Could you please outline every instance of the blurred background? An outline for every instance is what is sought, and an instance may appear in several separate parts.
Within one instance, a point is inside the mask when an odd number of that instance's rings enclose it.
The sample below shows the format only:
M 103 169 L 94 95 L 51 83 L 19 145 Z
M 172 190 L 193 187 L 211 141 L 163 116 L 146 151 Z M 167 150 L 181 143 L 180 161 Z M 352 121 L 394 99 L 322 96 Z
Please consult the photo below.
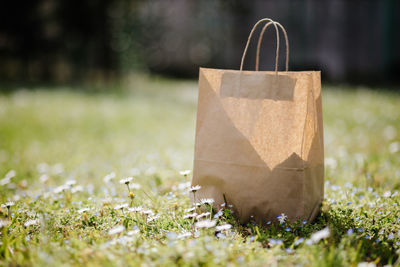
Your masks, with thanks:
M 290 70 L 322 70 L 324 82 L 393 86 L 397 89 L 400 82 L 400 0 L 268 0 L 261 1 L 231 0 L 154 0 L 150 1 L 128 0 L 19 0 L 3 2 L 0 11 L 0 81 L 8 83 L 43 83 L 62 84 L 69 83 L 114 81 L 132 73 L 147 73 L 186 78 L 197 78 L 199 66 L 205 67 L 238 69 L 244 46 L 251 28 L 258 19 L 268 17 L 278 21 L 287 28 L 290 44 Z M 273 70 L 275 38 L 272 28 L 265 34 L 260 61 L 262 70 Z M 255 62 L 255 43 L 250 48 L 245 65 L 245 69 L 253 69 Z M 282 46 L 280 60 L 281 70 L 284 62 L 284 47 Z

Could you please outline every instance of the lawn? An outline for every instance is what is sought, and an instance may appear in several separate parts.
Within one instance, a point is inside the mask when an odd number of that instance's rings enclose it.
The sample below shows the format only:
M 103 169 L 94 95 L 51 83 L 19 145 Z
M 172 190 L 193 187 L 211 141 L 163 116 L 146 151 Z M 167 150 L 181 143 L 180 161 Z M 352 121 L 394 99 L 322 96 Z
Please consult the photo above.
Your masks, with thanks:
M 78 87 L 70 88 L 22 88 L 0 95 L 0 266 L 80 266 L 173 265 L 196 266 L 235 265 L 258 266 L 263 265 L 356 266 L 361 262 L 382 265 L 400 265 L 400 207 L 400 94 L 376 89 L 323 86 L 323 98 L 326 172 L 325 197 L 321 213 L 314 222 L 286 222 L 280 225 L 237 225 L 228 207 L 220 213 L 203 214 L 198 219 L 194 217 L 189 199 L 189 188 L 192 168 L 197 89 L 196 81 L 180 81 L 140 76 L 119 86 L 114 90 L 82 90 Z M 216 226 L 197 222 L 207 218 L 216 221 Z

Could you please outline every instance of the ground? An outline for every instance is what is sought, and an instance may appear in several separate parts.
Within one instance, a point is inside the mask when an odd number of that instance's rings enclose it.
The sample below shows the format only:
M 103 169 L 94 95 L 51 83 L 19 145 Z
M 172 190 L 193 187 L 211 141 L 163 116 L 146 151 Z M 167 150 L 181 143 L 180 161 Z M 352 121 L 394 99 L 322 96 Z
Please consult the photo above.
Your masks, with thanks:
M 190 217 L 189 187 L 192 167 L 197 88 L 196 81 L 178 81 L 140 76 L 117 86 L 112 90 L 104 89 L 95 91 L 81 88 L 19 88 L 0 95 L 0 242 L 0 266 L 79 265 L 95 266 L 158 265 L 212 266 L 217 265 L 282 265 L 327 266 L 369 264 L 386 265 L 399 265 L 400 231 L 399 189 L 400 185 L 400 95 L 389 91 L 356 87 L 336 87 L 323 85 L 323 100 L 326 168 L 325 197 L 321 213 L 314 222 L 284 222 L 280 225 L 237 225 L 228 207 L 220 214 L 204 214 L 202 219 L 216 217 L 217 228 L 210 222 L 196 225 L 196 219 Z

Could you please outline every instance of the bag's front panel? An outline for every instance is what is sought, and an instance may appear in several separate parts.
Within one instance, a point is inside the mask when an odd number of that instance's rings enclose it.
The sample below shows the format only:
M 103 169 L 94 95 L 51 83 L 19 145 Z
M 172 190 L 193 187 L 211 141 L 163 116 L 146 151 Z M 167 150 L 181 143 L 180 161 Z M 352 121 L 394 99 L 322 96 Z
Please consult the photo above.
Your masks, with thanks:
M 286 213 L 291 219 L 309 216 L 304 211 L 304 192 L 305 188 L 304 175 L 303 140 L 309 93 L 313 86 L 311 73 L 288 73 L 276 76 L 266 72 L 241 72 L 207 69 L 201 69 L 200 74 L 194 170 L 193 183 L 202 185 L 202 189 L 197 193 L 198 197 L 213 197 L 219 205 L 225 199 L 233 205 L 242 222 L 246 222 L 253 214 L 256 220 L 274 219 L 277 214 Z M 268 90 L 268 92 L 258 92 L 261 90 Z

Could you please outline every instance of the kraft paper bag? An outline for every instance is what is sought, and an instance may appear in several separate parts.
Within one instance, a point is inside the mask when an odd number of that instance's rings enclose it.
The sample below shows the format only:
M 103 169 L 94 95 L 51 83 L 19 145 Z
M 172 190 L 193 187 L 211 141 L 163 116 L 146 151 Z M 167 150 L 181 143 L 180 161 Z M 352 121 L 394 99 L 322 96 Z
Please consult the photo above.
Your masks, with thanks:
M 198 202 L 205 197 L 214 199 L 214 209 L 219 210 L 224 202 L 229 205 L 242 224 L 250 221 L 263 222 L 277 222 L 277 216 L 283 213 L 293 222 L 298 219 L 312 221 L 317 215 L 323 198 L 324 172 L 323 132 L 320 71 L 288 71 L 288 44 L 286 31 L 280 24 L 269 19 L 261 19 L 254 27 L 250 34 L 242 59 L 240 70 L 232 70 L 200 68 L 199 75 L 199 89 L 195 144 L 194 167 L 192 185 L 200 185 L 201 189 L 191 196 L 193 202 Z M 275 71 L 258 71 L 258 51 L 257 56 L 256 71 L 242 71 L 244 58 L 252 35 L 257 26 L 267 21 L 260 35 L 258 50 L 265 30 L 270 24 L 276 28 L 277 44 Z M 279 27 L 286 37 L 286 71 L 278 71 L 279 41 Z

